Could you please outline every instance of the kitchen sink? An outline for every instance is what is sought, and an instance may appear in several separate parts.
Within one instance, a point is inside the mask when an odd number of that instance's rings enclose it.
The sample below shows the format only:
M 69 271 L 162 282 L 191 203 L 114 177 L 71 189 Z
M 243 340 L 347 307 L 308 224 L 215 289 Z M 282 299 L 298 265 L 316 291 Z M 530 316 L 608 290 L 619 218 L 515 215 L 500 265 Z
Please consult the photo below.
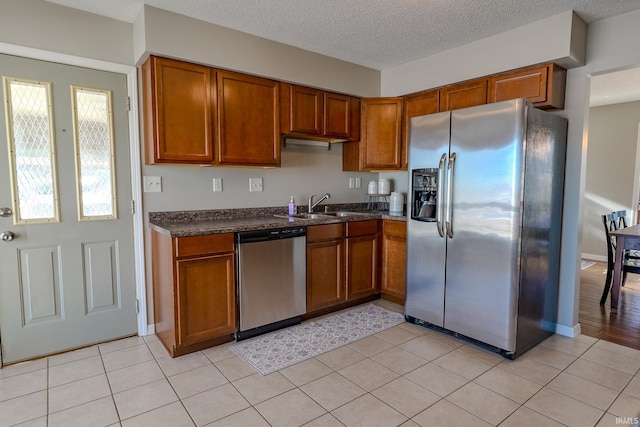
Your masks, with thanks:
M 333 212 L 326 212 L 322 214 L 324 215 L 340 217 L 355 216 L 370 215 L 369 213 L 365 212 L 361 212 L 341 211 L 337 211 Z
M 286 214 L 275 214 L 274 216 L 276 217 L 294 219 L 319 219 L 337 217 L 359 216 L 368 215 L 372 214 L 365 212 L 338 211 L 332 212 L 310 213 Z
M 287 214 L 279 215 L 277 214 L 273 216 L 284 218 L 305 219 L 320 219 L 329 217 L 329 215 L 328 214 L 320 213 L 300 213 L 296 214 Z

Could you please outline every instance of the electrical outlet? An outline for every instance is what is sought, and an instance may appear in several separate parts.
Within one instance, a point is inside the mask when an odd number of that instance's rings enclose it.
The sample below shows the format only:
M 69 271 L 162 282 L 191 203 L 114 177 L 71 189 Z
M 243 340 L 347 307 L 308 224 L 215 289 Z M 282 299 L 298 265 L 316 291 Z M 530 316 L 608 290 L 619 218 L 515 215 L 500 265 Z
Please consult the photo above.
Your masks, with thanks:
M 262 178 L 250 178 L 249 181 L 249 191 L 252 192 L 262 192 L 263 190 L 263 185 Z
M 361 177 L 356 177 L 355 180 L 355 188 L 361 188 Z
M 143 183 L 143 192 L 162 192 L 162 180 L 160 176 L 144 176 Z
M 222 192 L 222 179 L 220 178 L 213 178 L 213 192 Z
M 349 180 L 348 188 L 351 189 L 355 188 L 355 179 L 354 177 L 350 177 Z

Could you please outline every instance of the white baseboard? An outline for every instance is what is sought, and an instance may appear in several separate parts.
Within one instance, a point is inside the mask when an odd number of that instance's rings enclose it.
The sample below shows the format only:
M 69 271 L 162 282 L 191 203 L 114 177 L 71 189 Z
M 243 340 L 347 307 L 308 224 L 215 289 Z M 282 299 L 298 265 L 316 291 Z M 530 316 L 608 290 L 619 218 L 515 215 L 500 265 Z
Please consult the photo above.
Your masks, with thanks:
M 147 327 L 146 336 L 150 335 L 154 335 L 155 333 L 155 324 L 148 324 Z
M 605 256 L 593 254 L 583 253 L 581 258 L 584 260 L 598 261 L 601 262 L 607 262 L 607 257 Z
M 560 335 L 569 337 L 574 338 L 580 335 L 581 333 L 581 326 L 582 325 L 578 324 L 572 327 L 556 324 L 556 330 L 555 328 L 556 333 Z

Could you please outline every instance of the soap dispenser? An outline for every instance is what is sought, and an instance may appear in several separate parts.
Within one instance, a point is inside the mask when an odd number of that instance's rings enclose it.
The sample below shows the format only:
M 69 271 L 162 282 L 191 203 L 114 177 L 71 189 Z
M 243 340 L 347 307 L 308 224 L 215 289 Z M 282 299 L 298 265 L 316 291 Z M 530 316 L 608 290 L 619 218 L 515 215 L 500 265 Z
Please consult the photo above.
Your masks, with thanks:
M 291 215 L 295 214 L 296 212 L 295 200 L 295 196 L 290 196 L 290 201 L 288 207 L 288 214 Z

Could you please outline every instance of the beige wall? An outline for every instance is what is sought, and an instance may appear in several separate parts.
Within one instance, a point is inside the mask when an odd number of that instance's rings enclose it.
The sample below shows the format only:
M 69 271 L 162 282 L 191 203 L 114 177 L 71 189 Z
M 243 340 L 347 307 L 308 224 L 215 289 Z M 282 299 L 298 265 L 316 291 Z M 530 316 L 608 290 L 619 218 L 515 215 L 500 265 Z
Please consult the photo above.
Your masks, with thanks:
M 489 37 L 412 62 L 382 71 L 382 84 L 381 88 L 383 96 L 396 96 L 458 82 L 543 62 L 555 62 L 567 68 L 579 66 L 585 63 L 586 24 L 572 12 L 568 11 L 512 30 Z
M 0 7 L 0 42 L 15 45 L 127 65 L 134 65 L 133 44 L 133 25 L 39 0 L 2 0 Z
M 372 97 L 380 95 L 380 71 L 343 61 L 205 22 L 152 7 L 146 6 L 135 24 L 136 46 L 136 60 L 145 58 L 146 54 L 153 53 L 262 76 L 360 96 Z
M 638 147 L 638 127 L 640 123 L 640 101 L 589 108 L 588 128 L 588 155 L 586 168 L 582 254 L 586 258 L 606 261 L 607 251 L 601 215 L 618 210 L 627 210 L 630 220 L 635 221 L 635 211 L 634 207 L 637 203 L 638 175 L 637 164 L 639 156 Z

